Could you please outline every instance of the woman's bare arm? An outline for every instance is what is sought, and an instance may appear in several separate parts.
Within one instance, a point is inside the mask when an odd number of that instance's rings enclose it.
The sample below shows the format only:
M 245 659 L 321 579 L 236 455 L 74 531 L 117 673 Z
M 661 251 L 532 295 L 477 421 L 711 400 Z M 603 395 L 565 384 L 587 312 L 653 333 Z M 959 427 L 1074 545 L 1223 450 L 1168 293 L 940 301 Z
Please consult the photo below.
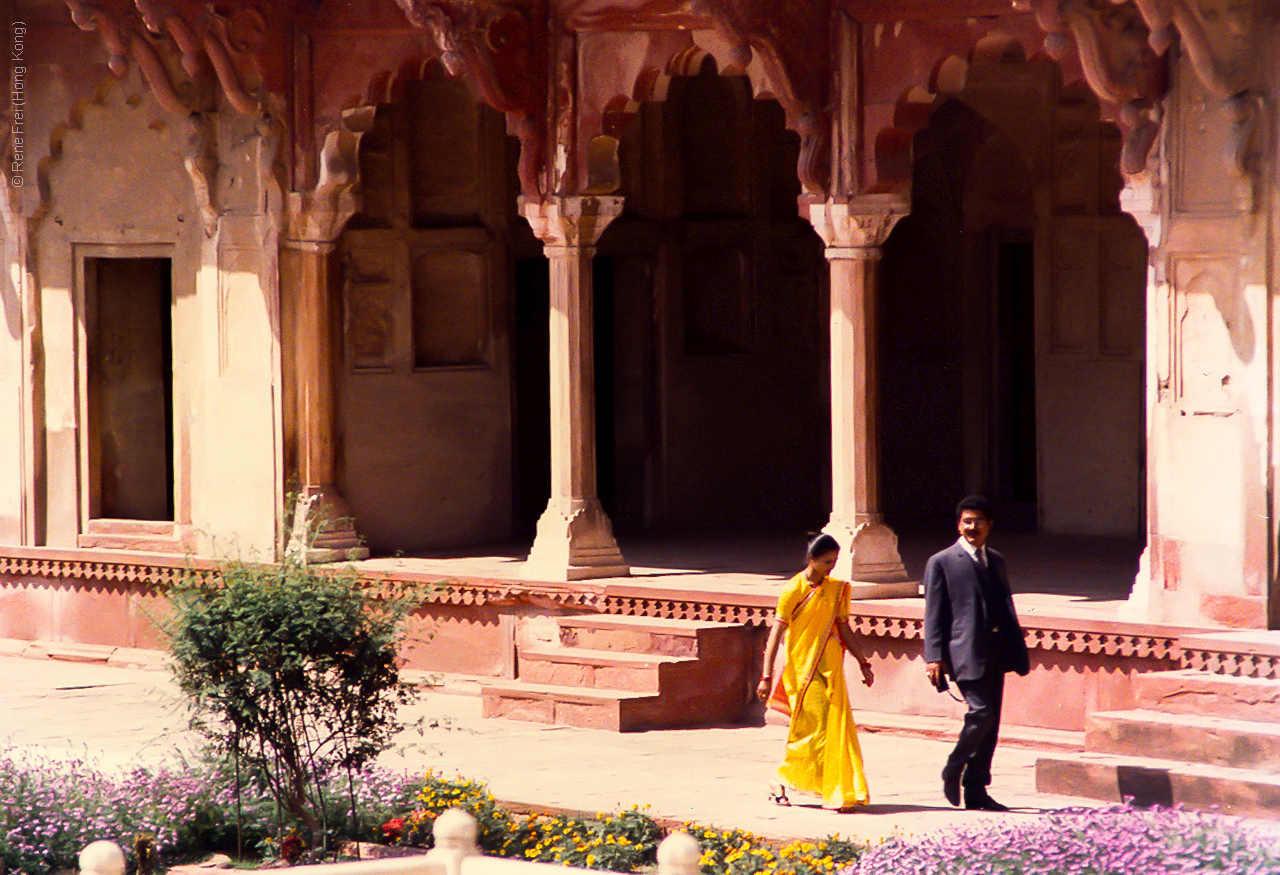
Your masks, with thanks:
M 781 636 L 787 625 L 779 618 L 775 618 L 769 633 L 766 645 L 761 679 L 757 688 L 757 695 L 762 699 L 766 699 L 772 687 L 773 675 L 773 668 Z
M 862 672 L 864 685 L 870 686 L 874 680 L 874 674 L 869 661 L 863 653 L 859 637 L 853 631 L 848 622 L 835 624 L 843 646 L 857 661 Z

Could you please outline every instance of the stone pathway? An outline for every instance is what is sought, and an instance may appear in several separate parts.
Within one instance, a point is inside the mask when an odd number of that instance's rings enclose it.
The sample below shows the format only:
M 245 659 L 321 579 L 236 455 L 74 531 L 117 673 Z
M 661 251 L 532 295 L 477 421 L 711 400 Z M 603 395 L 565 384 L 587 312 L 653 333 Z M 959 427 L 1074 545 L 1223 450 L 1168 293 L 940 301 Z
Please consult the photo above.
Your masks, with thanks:
M 942 800 L 938 773 L 950 744 L 947 738 L 864 730 L 860 736 L 874 804 L 854 814 L 836 814 L 799 800 L 789 809 L 768 803 L 764 790 L 783 747 L 786 728 L 773 725 L 626 734 L 481 718 L 479 698 L 465 693 L 465 682 L 425 693 L 403 716 L 422 725 L 403 734 L 397 748 L 384 756 L 383 765 L 413 771 L 431 769 L 485 781 L 498 798 L 516 803 L 594 812 L 647 804 L 652 816 L 743 829 L 773 838 L 818 838 L 832 834 L 873 840 L 895 834 L 923 834 L 951 824 L 979 820 L 1022 819 L 1059 808 L 1084 804 L 1077 800 L 1034 793 L 1035 749 L 1007 745 L 998 752 L 992 796 L 1019 809 L 1003 816 L 952 809 Z M 51 756 L 89 758 L 110 769 L 138 762 L 155 763 L 198 748 L 199 739 L 186 731 L 182 700 L 166 671 L 0 656 L 0 740 Z

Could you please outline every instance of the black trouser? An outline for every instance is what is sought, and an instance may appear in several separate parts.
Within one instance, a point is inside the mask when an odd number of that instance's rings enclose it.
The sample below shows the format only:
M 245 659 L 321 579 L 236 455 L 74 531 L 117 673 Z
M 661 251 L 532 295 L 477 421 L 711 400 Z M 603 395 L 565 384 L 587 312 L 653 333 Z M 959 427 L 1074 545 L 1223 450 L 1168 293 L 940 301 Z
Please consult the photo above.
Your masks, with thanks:
M 956 680 L 957 685 L 969 708 L 957 742 L 947 761 L 948 771 L 964 767 L 963 786 L 967 789 L 982 789 L 991 783 L 991 764 L 997 742 L 1003 696 L 1004 672 L 998 663 L 989 667 L 985 675 L 975 680 Z

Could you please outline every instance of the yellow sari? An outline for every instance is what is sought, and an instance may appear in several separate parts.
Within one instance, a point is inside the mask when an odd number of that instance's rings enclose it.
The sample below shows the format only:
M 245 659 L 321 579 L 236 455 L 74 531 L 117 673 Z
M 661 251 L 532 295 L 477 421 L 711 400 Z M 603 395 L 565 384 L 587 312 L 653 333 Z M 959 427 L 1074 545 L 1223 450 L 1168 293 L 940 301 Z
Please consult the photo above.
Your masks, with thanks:
M 777 617 L 786 623 L 786 660 L 781 682 L 792 712 L 785 757 L 778 769 L 779 778 L 796 790 L 820 796 L 826 808 L 845 808 L 870 801 L 861 754 L 844 680 L 844 649 L 835 630 L 835 623 L 848 621 L 848 584 L 828 577 L 812 588 L 803 571 L 787 583 L 779 599 Z

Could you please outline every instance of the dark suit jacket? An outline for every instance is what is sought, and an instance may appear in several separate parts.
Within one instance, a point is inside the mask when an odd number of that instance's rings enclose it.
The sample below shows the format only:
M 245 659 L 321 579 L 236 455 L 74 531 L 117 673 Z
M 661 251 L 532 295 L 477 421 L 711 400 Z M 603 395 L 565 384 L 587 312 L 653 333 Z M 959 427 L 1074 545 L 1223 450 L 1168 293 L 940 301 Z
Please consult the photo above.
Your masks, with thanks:
M 929 558 L 924 575 L 925 612 L 924 635 L 926 662 L 942 662 L 955 680 L 976 680 L 986 674 L 989 664 L 1001 671 L 1012 670 L 1024 676 L 1029 670 L 1029 658 L 1022 630 L 1017 620 L 1003 556 L 987 547 L 988 570 L 993 590 L 1004 604 L 988 605 L 984 597 L 976 563 L 958 542 Z M 993 640 L 992 627 L 998 624 L 1002 630 L 998 640 Z

